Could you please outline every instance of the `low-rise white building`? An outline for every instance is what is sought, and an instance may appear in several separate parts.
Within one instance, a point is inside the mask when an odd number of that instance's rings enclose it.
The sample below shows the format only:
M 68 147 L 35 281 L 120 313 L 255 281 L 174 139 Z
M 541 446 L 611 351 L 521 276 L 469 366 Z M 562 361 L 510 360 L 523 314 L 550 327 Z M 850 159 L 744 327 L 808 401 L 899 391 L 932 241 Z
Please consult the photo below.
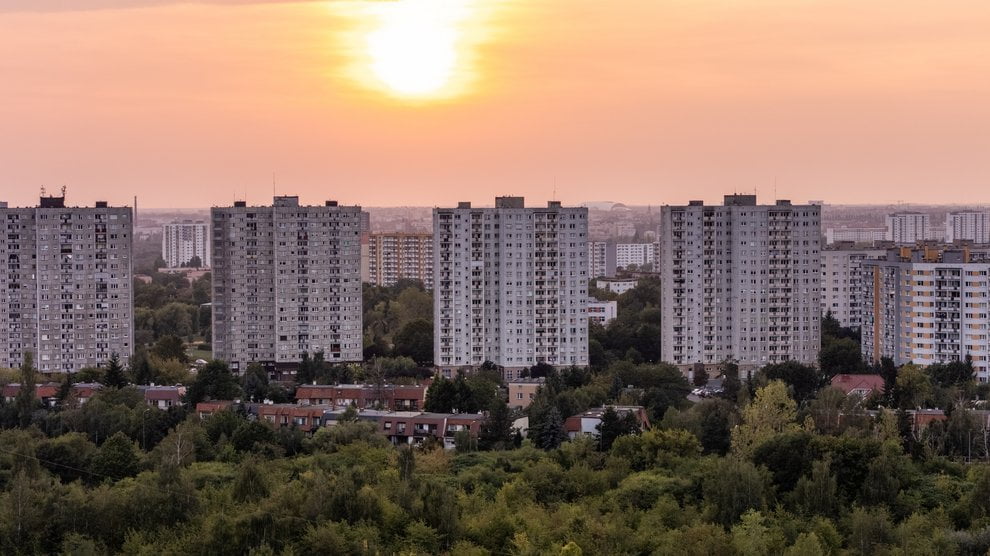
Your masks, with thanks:
M 613 300 L 611 301 L 599 301 L 591 298 L 588 303 L 588 317 L 590 322 L 594 322 L 603 326 L 606 326 L 617 317 L 617 302 Z
M 615 293 L 621 294 L 634 288 L 638 283 L 638 279 L 599 279 L 595 281 L 596 288 L 611 291 Z

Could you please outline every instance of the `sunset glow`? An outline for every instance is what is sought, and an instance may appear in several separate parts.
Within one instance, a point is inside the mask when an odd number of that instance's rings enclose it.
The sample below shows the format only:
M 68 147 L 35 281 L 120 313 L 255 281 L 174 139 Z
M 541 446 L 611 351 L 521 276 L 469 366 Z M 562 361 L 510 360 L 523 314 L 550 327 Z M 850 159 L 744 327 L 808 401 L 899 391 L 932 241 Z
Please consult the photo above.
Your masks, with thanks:
M 466 93 L 474 77 L 472 50 L 478 41 L 477 24 L 480 16 L 475 0 L 398 0 L 389 2 L 373 2 L 348 6 L 348 16 L 355 19 L 358 30 L 354 36 L 364 47 L 356 50 L 353 73 L 363 85 L 402 99 L 424 101 L 448 99 Z

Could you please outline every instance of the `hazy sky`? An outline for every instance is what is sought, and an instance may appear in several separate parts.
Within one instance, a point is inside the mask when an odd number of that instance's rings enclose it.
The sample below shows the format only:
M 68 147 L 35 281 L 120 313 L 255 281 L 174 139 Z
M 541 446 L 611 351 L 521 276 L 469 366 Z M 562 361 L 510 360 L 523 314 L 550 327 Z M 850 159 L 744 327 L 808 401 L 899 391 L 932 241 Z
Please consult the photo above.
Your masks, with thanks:
M 270 203 L 274 170 L 279 194 L 298 194 L 314 204 L 328 198 L 364 205 L 446 205 L 463 199 L 487 204 L 495 194 L 521 194 L 540 204 L 555 195 L 566 203 L 606 199 L 638 204 L 682 203 L 695 197 L 715 201 L 725 192 L 757 190 L 762 198 L 778 197 L 833 202 L 990 202 L 990 3 L 985 0 L 737 0 L 511 1 L 453 0 L 335 1 L 0 0 L 0 200 L 33 206 L 40 186 L 68 186 L 70 204 L 89 204 L 97 198 L 127 204 L 135 193 L 144 207 L 203 207 L 245 198 L 252 203 Z

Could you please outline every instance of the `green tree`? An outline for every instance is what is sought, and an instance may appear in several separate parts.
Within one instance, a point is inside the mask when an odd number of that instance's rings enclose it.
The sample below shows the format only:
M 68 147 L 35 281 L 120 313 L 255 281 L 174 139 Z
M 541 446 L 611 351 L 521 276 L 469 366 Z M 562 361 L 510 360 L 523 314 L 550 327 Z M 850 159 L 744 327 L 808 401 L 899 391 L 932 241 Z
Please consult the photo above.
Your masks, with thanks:
M 260 402 L 267 397 L 269 389 L 269 380 L 268 373 L 260 363 L 252 363 L 248 365 L 242 378 L 242 388 L 246 399 L 253 402 Z
M 531 426 L 529 430 L 529 436 L 537 447 L 546 450 L 553 450 L 560 446 L 568 437 L 567 433 L 564 427 L 564 421 L 558 408 L 551 404 L 540 417 L 535 426 Z
M 19 388 L 15 397 L 15 406 L 17 410 L 19 424 L 22 428 L 30 425 L 32 420 L 34 410 L 39 405 L 36 396 L 36 372 L 33 366 L 33 353 L 29 351 L 25 351 L 23 361 L 20 367 L 20 382 Z
M 482 425 L 479 435 L 479 446 L 485 450 L 504 450 L 509 449 L 513 446 L 514 432 L 508 406 L 503 400 L 498 400 L 491 406 L 487 417 Z
M 151 353 L 162 360 L 174 359 L 184 364 L 188 364 L 189 360 L 184 343 L 179 336 L 172 334 L 167 334 L 160 337 L 151 349 Z
M 116 353 L 112 353 L 107 365 L 103 378 L 102 383 L 105 387 L 117 389 L 122 388 L 128 385 L 127 379 L 124 374 L 124 369 L 120 362 L 119 357 Z
M 831 471 L 831 464 L 829 458 L 813 462 L 810 475 L 799 479 L 791 495 L 794 506 L 801 515 L 810 516 L 818 515 L 828 517 L 833 517 L 838 514 L 840 503 L 837 492 L 837 481 Z
M 187 401 L 192 406 L 202 401 L 209 400 L 230 400 L 240 398 L 241 390 L 237 380 L 230 371 L 226 363 L 218 360 L 212 360 L 200 370 L 194 382 L 188 387 L 186 395 Z
M 757 391 L 753 402 L 742 411 L 742 424 L 732 431 L 732 443 L 733 451 L 748 458 L 759 445 L 775 435 L 799 430 L 795 422 L 796 414 L 796 404 L 789 396 L 786 385 L 780 381 L 774 381 Z
M 897 372 L 894 394 L 895 402 L 898 408 L 909 409 L 926 406 L 933 395 L 932 384 L 927 374 L 919 367 L 913 364 L 905 364 Z
M 416 319 L 407 323 L 395 334 L 393 351 L 394 355 L 407 356 L 413 359 L 418 365 L 429 365 L 433 363 L 433 325 L 431 321 L 424 319 Z
M 596 427 L 598 434 L 598 446 L 601 451 L 609 451 L 616 439 L 622 436 L 627 435 L 634 434 L 639 432 L 639 425 L 634 414 L 630 411 L 626 411 L 621 415 L 616 411 L 614 407 L 610 406 L 605 408 L 600 422 Z
M 93 457 L 90 467 L 95 475 L 102 477 L 106 480 L 115 481 L 119 479 L 136 475 L 139 469 L 139 458 L 134 442 L 122 432 L 117 432 L 106 440 Z
M 731 457 L 721 459 L 707 474 L 702 486 L 705 501 L 714 520 L 726 527 L 731 527 L 747 510 L 759 510 L 764 507 L 766 487 L 764 477 L 757 468 L 747 461 Z
M 786 362 L 764 366 L 760 372 L 768 381 L 781 381 L 790 388 L 796 401 L 800 403 L 811 398 L 814 394 L 823 384 L 823 378 L 813 366 L 801 364 L 795 361 L 786 361 Z

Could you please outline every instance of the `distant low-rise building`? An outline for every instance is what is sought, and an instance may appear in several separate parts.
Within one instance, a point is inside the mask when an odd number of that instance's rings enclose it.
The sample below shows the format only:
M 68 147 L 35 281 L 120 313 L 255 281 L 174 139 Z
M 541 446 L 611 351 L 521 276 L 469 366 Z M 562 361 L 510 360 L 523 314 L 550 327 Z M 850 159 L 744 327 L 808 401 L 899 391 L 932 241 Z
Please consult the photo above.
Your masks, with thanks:
M 455 448 L 457 433 L 466 432 L 471 442 L 476 442 L 485 416 L 478 414 L 451 414 L 408 411 L 391 412 L 376 410 L 361 410 L 348 415 L 358 421 L 375 423 L 379 432 L 395 445 L 406 444 L 420 444 L 430 439 L 439 440 L 446 449 Z M 323 426 L 330 427 L 338 425 L 344 417 L 346 410 L 334 409 L 324 411 Z
M 43 405 L 50 408 L 57 406 L 59 392 L 63 384 L 55 382 L 47 382 L 47 383 L 36 385 L 35 390 L 35 398 L 43 403 Z M 69 394 L 70 399 L 75 399 L 80 406 L 85 403 L 97 392 L 104 387 L 98 383 L 74 383 L 71 388 Z M 10 404 L 14 402 L 22 386 L 18 383 L 8 383 L 2 387 L 2 395 L 6 403 Z
M 842 391 L 847 395 L 852 394 L 858 395 L 865 398 L 873 393 L 883 393 L 885 384 L 882 376 L 874 374 L 838 374 L 833 377 L 830 382 L 831 386 Z
M 231 400 L 216 400 L 216 401 L 197 402 L 195 409 L 196 415 L 201 419 L 206 419 L 221 411 L 232 409 L 234 402 Z
M 642 406 L 621 406 L 617 405 L 591 409 L 582 413 L 568 417 L 563 424 L 568 436 L 572 439 L 582 436 L 597 436 L 599 432 L 598 428 L 607 409 L 611 408 L 622 418 L 629 414 L 633 414 L 641 430 L 649 429 L 650 424 L 647 412 Z
M 507 383 L 509 397 L 508 404 L 511 408 L 520 409 L 527 409 L 534 399 L 538 390 L 545 382 L 545 378 L 539 377 L 540 378 L 517 379 Z
M 259 420 L 266 422 L 275 427 L 295 427 L 305 432 L 312 432 L 322 426 L 325 411 L 332 409 L 328 406 L 284 404 L 261 404 L 253 407 Z
M 596 288 L 606 290 L 620 294 L 635 288 L 638 283 L 638 279 L 597 279 L 595 283 Z
M 297 388 L 295 396 L 299 405 L 326 405 L 334 408 L 353 406 L 359 409 L 383 409 L 391 411 L 419 411 L 424 407 L 427 387 L 423 385 L 397 385 L 344 384 L 340 385 L 302 385 Z
M 182 405 L 182 398 L 186 392 L 186 388 L 183 386 L 140 385 L 136 387 L 142 392 L 144 400 L 148 405 L 159 409 L 166 410 L 171 407 Z
M 592 299 L 588 303 L 588 317 L 590 322 L 594 322 L 603 326 L 606 326 L 617 317 L 617 301 L 600 301 Z

